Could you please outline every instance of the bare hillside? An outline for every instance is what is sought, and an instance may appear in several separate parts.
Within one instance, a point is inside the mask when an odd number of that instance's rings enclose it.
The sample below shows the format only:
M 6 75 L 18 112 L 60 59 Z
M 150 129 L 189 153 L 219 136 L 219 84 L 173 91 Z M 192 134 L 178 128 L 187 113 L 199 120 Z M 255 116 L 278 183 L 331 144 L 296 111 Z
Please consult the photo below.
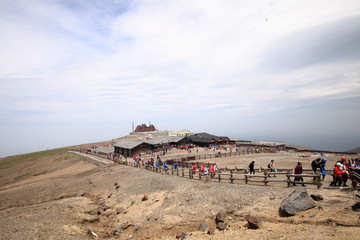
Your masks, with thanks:
M 161 174 L 143 169 L 111 164 L 98 166 L 64 149 L 51 152 L 26 155 L 11 159 L 17 164 L 11 164 L 8 158 L 0 160 L 0 239 L 171 239 L 175 239 L 176 233 L 187 232 L 187 239 L 251 239 L 305 239 L 323 239 L 356 239 L 360 232 L 360 214 L 350 209 L 359 199 L 351 188 L 337 189 L 322 188 L 318 190 L 312 186 L 306 187 L 309 193 L 323 194 L 324 200 L 316 203 L 317 207 L 288 218 L 280 217 L 278 212 L 280 204 L 296 187 L 287 188 L 284 184 L 267 186 L 208 182 Z M 271 159 L 275 159 L 279 166 L 292 167 L 299 158 L 297 154 L 285 153 L 283 154 L 259 154 L 216 159 L 220 165 L 247 166 L 250 160 L 255 160 L 257 164 L 264 165 Z M 215 227 L 214 217 L 219 210 L 227 213 L 228 228 L 224 231 L 216 230 L 213 236 L 199 230 L 199 224 L 204 221 L 211 227 Z M 248 213 L 263 219 L 262 229 L 254 230 L 247 229 L 245 218 Z M 169 157 L 188 153 L 174 151 L 169 153 Z M 305 159 L 301 157 L 302 161 L 310 161 L 312 157 Z

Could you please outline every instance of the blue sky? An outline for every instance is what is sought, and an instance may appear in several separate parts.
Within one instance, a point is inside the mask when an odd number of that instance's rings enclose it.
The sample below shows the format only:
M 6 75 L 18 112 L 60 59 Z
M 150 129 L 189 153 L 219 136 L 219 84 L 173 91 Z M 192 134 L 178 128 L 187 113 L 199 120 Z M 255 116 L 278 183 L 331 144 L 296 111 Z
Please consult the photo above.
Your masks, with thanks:
M 0 132 L 0 157 L 51 148 L 111 139 L 127 135 L 131 130 L 131 122 L 138 124 L 152 122 L 160 129 L 177 131 L 185 129 L 250 140 L 275 140 L 325 150 L 343 151 L 360 146 L 360 1 L 323 0 L 311 1 L 252 1 L 248 0 L 210 1 L 148 1 L 94 0 L 90 1 L 62 0 L 1 0 L 0 5 Z

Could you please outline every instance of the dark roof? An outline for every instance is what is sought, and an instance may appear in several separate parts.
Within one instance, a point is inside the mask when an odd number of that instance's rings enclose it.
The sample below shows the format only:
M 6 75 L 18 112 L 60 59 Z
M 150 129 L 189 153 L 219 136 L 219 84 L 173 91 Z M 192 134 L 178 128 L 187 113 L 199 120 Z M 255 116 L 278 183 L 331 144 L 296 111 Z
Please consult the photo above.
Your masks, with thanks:
M 191 136 L 187 136 L 188 139 L 194 142 L 205 142 L 210 143 L 210 142 L 215 140 L 215 141 L 224 139 L 226 140 L 230 138 L 223 136 L 218 136 L 207 133 L 203 132 L 205 133 L 197 133 Z
M 144 141 L 121 141 L 114 145 L 116 147 L 118 147 L 126 149 L 132 149 L 144 143 Z

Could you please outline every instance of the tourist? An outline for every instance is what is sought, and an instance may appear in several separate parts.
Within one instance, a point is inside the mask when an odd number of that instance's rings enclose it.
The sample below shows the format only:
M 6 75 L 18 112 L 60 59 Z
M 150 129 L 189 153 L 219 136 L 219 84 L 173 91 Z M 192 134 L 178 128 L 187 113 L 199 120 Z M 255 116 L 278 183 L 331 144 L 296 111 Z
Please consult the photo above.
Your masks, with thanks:
M 278 171 L 274 163 L 274 159 L 273 161 L 272 159 L 268 166 L 269 169 L 270 167 L 270 172 L 278 172 Z M 275 173 L 274 176 L 275 177 L 276 177 Z M 270 175 L 269 176 L 270 178 Z
M 316 158 L 318 159 L 313 160 L 311 164 L 312 169 L 314 173 L 315 174 L 316 174 L 319 168 L 320 171 L 320 166 L 321 158 Z M 315 182 L 316 178 L 316 177 L 314 177 L 313 179 Z
M 163 163 L 163 168 L 166 175 L 168 171 L 168 166 L 165 160 Z
M 204 172 L 205 164 L 203 162 L 200 167 L 200 170 L 203 174 Z
M 320 171 L 322 175 L 322 180 L 325 181 L 326 172 L 325 168 L 327 160 L 326 158 L 322 158 L 320 164 Z
M 197 170 L 197 167 L 195 163 L 192 165 L 192 172 L 194 175 Z
M 204 168 L 204 175 L 208 175 L 209 173 L 209 169 L 206 165 Z
M 349 186 L 347 185 L 346 184 L 349 177 L 349 167 L 346 160 L 346 157 L 341 157 L 341 161 L 340 161 L 342 173 L 341 176 L 343 184 L 343 186 Z
M 360 159 L 356 159 L 354 163 L 353 163 L 351 167 L 352 167 L 352 168 L 356 173 L 360 173 Z
M 302 174 L 302 163 L 300 162 L 298 162 L 297 165 L 294 170 L 294 174 Z M 303 182 L 304 182 L 303 177 L 301 176 L 295 176 L 294 181 Z M 293 183 L 294 186 L 297 186 L 295 185 L 297 184 Z M 302 182 L 302 186 L 306 186 L 303 184 Z
M 173 166 L 173 169 L 176 170 L 178 169 L 178 163 L 176 161 Z
M 251 174 L 255 175 L 255 172 L 254 167 L 255 161 L 253 161 L 249 164 L 248 168 L 249 166 L 249 172 L 251 176 Z
M 346 172 L 343 172 L 342 167 L 340 162 L 337 162 L 333 170 L 333 182 L 329 185 L 332 186 L 341 186 L 342 182 L 343 182 L 342 179 L 342 175 Z
M 212 178 L 213 177 L 215 176 L 215 164 L 212 164 L 210 168 L 210 172 Z
M 215 172 L 218 172 L 219 170 L 218 163 L 215 163 L 214 166 Z

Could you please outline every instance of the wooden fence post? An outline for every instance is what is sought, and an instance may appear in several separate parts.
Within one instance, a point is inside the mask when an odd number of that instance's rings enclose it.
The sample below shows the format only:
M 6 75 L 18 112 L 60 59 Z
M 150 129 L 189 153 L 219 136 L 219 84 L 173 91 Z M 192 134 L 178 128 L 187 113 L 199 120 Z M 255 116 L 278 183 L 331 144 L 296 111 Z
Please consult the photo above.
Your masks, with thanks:
M 287 186 L 290 187 L 290 180 L 291 182 L 290 176 L 290 172 L 291 171 L 287 170 Z
M 266 186 L 268 182 L 267 181 L 268 176 L 267 171 L 265 168 L 264 173 L 264 182 Z
M 190 179 L 194 178 L 192 176 L 192 170 L 193 169 L 189 168 L 189 179 Z
M 248 182 L 248 177 L 245 173 L 245 184 L 249 183 Z
M 321 174 L 319 170 L 318 170 L 316 174 L 317 174 L 316 180 L 317 182 L 317 189 L 320 189 L 321 185 Z
M 221 175 L 222 174 L 218 173 L 218 181 L 221 182 Z
M 231 183 L 233 183 L 233 170 L 230 170 L 230 175 L 231 179 L 230 177 Z
M 184 168 L 182 168 L 182 177 L 186 176 L 185 175 L 184 172 Z

